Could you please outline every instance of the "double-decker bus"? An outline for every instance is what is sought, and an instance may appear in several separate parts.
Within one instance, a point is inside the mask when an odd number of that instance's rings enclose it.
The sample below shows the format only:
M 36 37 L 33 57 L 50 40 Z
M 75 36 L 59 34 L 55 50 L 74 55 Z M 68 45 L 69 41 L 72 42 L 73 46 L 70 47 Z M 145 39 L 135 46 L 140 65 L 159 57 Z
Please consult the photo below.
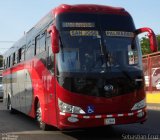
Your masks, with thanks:
M 142 60 L 141 49 L 138 40 L 138 34 L 145 32 L 149 32 L 150 47 L 153 52 L 157 50 L 156 38 L 154 32 L 149 28 L 141 28 L 136 30 L 134 23 L 131 16 L 125 9 L 99 5 L 64 5 L 64 4 L 52 10 L 6 52 L 4 56 L 4 70 L 3 74 L 4 92 L 4 103 L 11 112 L 17 110 L 26 114 L 31 117 L 36 118 L 41 129 L 46 130 L 50 124 L 60 129 L 82 128 L 134 123 L 143 123 L 146 119 L 146 109 L 144 85 L 144 81 L 142 67 Z

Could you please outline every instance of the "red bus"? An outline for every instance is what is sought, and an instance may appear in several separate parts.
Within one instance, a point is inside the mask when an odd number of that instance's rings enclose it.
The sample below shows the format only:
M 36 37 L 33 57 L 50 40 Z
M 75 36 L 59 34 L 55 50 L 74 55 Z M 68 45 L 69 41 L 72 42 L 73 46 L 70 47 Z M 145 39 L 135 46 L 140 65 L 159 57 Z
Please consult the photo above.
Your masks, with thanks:
M 150 47 L 153 52 L 157 50 L 155 35 L 151 29 L 147 28 L 136 29 L 131 16 L 125 9 L 99 5 L 61 5 L 50 12 L 7 51 L 4 56 L 4 70 L 3 74 L 4 92 L 4 103 L 11 112 L 17 110 L 26 114 L 31 117 L 36 118 L 39 123 L 41 129 L 45 130 L 51 125 L 61 129 L 81 128 L 134 123 L 143 123 L 146 119 L 146 109 L 144 83 L 142 64 L 142 57 L 137 35 L 144 32 L 148 32 L 150 40 Z

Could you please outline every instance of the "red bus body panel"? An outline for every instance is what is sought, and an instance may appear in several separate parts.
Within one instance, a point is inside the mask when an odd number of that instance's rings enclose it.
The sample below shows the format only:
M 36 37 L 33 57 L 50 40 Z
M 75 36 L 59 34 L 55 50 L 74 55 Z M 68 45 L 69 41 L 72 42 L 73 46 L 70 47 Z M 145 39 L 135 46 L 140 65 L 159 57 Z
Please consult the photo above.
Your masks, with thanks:
M 131 111 L 131 109 L 134 105 L 135 103 L 140 101 L 145 98 L 145 94 L 144 89 L 137 91 L 138 92 L 128 94 L 121 96 L 110 98 L 107 99 L 102 97 L 94 97 L 76 94 L 77 93 L 72 93 L 64 89 L 57 83 L 57 96 L 63 101 L 67 103 L 72 103 L 72 105 L 81 107 L 82 109 L 86 111 L 88 105 L 94 105 L 95 111 L 93 114 L 78 115 L 80 120 L 76 123 L 72 123 L 68 121 L 68 118 L 77 114 L 71 114 L 63 113 L 65 114 L 59 112 L 59 122 L 59 128 L 63 129 L 72 128 L 80 128 L 89 127 L 100 126 L 104 126 L 104 119 L 107 119 L 106 115 L 114 115 L 112 116 L 116 118 L 116 124 L 124 124 L 131 123 L 142 122 L 146 120 L 146 112 L 145 107 L 143 110 L 145 114 L 143 118 L 139 118 L 136 116 L 138 112 Z M 129 113 L 134 113 L 134 115 L 133 116 L 127 115 Z M 119 117 L 118 118 L 118 114 L 123 114 L 123 116 Z M 88 116 L 84 119 L 83 116 Z M 95 116 L 102 116 L 97 118 Z

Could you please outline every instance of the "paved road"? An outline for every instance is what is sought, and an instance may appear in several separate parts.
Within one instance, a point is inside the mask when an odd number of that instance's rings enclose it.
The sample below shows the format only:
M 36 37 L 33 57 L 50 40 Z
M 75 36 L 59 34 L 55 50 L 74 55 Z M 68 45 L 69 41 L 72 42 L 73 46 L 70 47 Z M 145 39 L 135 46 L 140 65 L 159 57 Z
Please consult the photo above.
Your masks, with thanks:
M 144 124 L 143 125 L 139 124 L 125 125 L 111 127 L 87 129 L 83 130 L 65 131 L 53 130 L 49 131 L 45 131 L 45 132 L 40 130 L 34 120 L 20 113 L 16 114 L 10 114 L 4 107 L 1 101 L 0 104 L 0 139 L 5 140 L 101 140 L 116 139 L 114 140 L 121 139 L 137 139 L 135 140 L 141 139 L 145 140 L 146 139 L 160 139 L 160 110 L 157 109 L 148 111 L 148 121 Z

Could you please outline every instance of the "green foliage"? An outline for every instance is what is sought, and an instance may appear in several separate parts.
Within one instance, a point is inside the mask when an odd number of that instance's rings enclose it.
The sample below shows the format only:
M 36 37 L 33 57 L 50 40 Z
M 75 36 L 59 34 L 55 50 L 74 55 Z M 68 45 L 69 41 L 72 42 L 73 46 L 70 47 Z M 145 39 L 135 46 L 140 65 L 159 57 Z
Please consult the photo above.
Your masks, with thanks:
M 142 54 L 144 55 L 152 53 L 149 46 L 149 39 L 146 37 L 142 37 L 140 41 L 141 46 L 142 50 Z M 158 51 L 160 51 L 160 35 L 157 35 L 157 41 L 159 46 L 158 47 Z
M 157 35 L 158 48 L 158 51 L 160 51 L 160 35 Z
M 151 53 L 149 46 L 149 39 L 145 37 L 142 37 L 140 41 L 142 52 L 143 55 Z

